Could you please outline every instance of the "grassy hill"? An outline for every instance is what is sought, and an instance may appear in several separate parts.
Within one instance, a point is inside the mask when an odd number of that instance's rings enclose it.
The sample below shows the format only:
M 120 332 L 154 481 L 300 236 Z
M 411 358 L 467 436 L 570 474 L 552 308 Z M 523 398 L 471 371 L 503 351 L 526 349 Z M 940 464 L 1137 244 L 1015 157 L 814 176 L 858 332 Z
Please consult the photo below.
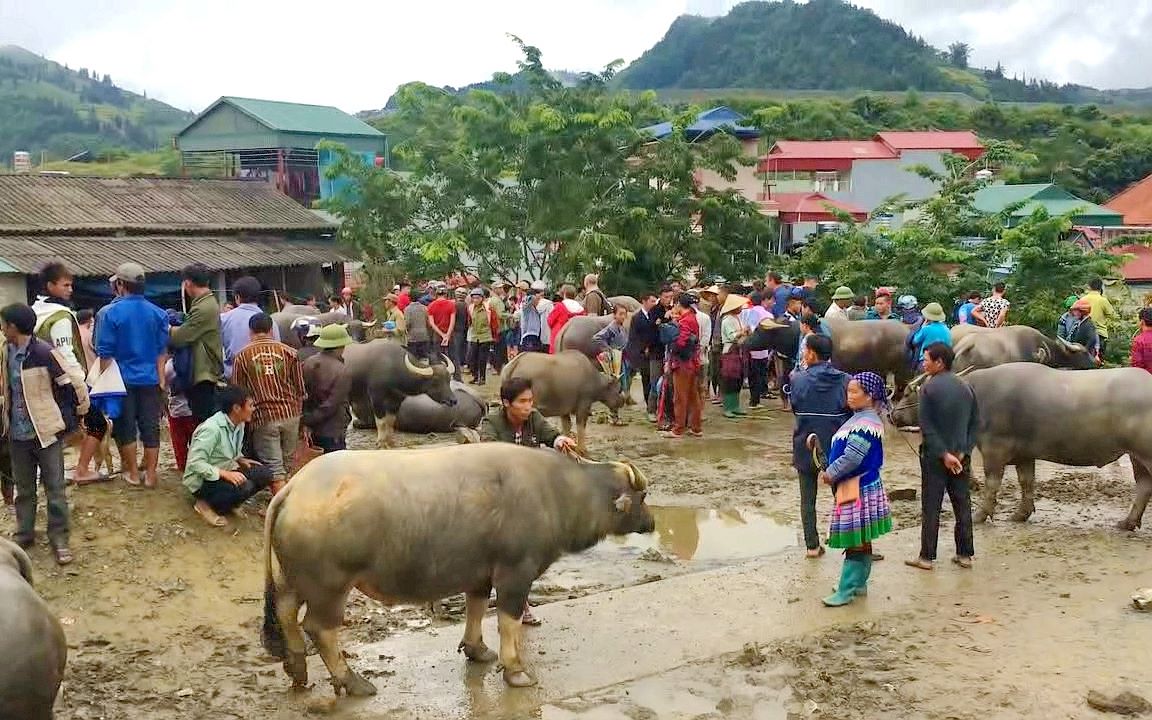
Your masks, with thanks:
M 16 46 L 0 46 L 0 168 L 10 167 L 13 150 L 30 151 L 36 164 L 42 156 L 48 161 L 59 161 L 87 151 L 94 157 L 117 157 L 123 150 L 154 151 L 169 147 L 171 136 L 192 118 L 192 114 L 117 87 L 107 75 L 99 76 L 86 69 L 73 70 Z
M 1024 80 L 1006 77 L 1002 69 L 967 68 L 967 61 L 933 47 L 871 11 L 836 0 L 812 0 L 803 4 L 785 2 L 747 2 L 736 6 L 728 15 L 716 19 L 684 15 L 673 22 L 663 39 L 620 73 L 616 82 L 624 89 L 693 90 L 698 94 L 724 89 L 820 90 L 838 92 L 880 91 L 895 92 L 910 90 L 965 94 L 977 100 L 1073 104 L 1088 103 L 1134 105 L 1152 104 L 1152 90 L 1102 91 L 1078 85 L 1060 85 L 1040 79 Z

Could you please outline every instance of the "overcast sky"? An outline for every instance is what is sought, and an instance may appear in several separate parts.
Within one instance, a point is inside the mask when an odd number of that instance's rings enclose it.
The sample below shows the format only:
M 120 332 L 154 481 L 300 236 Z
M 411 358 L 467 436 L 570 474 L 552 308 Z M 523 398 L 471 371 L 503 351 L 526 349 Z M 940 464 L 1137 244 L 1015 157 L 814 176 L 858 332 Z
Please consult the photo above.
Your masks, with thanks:
M 193 0 L 0 0 L 0 44 L 17 44 L 75 68 L 84 67 L 111 75 L 118 84 L 186 109 L 199 110 L 222 94 L 337 105 L 350 112 L 381 107 L 398 84 L 413 80 L 458 86 L 489 78 L 495 70 L 514 70 L 517 52 L 505 33 L 514 33 L 542 49 L 548 67 L 575 70 L 597 69 L 617 58 L 632 60 L 660 39 L 673 19 L 686 11 L 718 15 L 734 4 L 732 0 L 485 0 L 423 0 L 416 2 L 365 0 Z M 958 39 L 972 45 L 974 65 L 992 66 L 1001 61 L 1009 73 L 1109 88 L 1152 86 L 1152 0 L 855 0 L 941 48 Z

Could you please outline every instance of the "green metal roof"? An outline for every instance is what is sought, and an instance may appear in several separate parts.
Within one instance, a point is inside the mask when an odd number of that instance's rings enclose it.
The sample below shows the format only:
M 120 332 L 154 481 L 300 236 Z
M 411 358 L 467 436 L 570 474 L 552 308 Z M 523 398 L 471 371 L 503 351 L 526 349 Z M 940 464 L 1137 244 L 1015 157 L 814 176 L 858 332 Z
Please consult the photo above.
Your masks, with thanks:
M 974 195 L 974 203 L 977 210 L 987 213 L 996 213 L 1011 205 L 1023 202 L 1024 205 L 1011 214 L 1015 217 L 1025 217 L 1031 215 L 1037 207 L 1044 207 L 1050 215 L 1057 216 L 1075 212 L 1077 218 L 1094 218 L 1094 224 L 1119 225 L 1123 223 L 1123 214 L 1080 198 L 1054 184 L 989 185 L 981 189 Z
M 331 106 L 316 105 L 225 96 L 216 101 L 180 132 L 178 136 L 185 133 L 221 104 L 228 104 L 273 131 L 326 136 L 333 139 L 339 136 L 356 136 L 383 137 L 383 133 L 357 118 Z

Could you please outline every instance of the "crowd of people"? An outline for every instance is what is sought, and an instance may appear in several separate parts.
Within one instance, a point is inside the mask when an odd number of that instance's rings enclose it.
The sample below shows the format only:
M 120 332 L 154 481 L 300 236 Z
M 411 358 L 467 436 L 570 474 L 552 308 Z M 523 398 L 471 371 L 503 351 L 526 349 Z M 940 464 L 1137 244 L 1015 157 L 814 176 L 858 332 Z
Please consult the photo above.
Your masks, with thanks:
M 636 309 L 604 293 L 595 274 L 551 290 L 543 281 L 481 284 L 475 279 L 401 284 L 376 302 L 359 299 L 349 287 L 331 299 L 326 311 L 371 324 L 374 335 L 403 343 L 417 358 L 448 356 L 458 379 L 482 385 L 519 352 L 556 352 L 553 339 L 576 316 L 606 317 L 593 339 L 606 371 L 618 374 L 626 398 L 639 380 L 645 416 L 669 440 L 703 435 L 703 407 L 711 401 L 731 421 L 764 412 L 771 398 L 795 414 L 794 462 L 799 475 L 805 545 L 811 558 L 823 555 L 814 507 L 819 485 L 859 477 L 859 495 L 872 503 L 864 516 L 838 517 L 828 543 L 851 550 L 845 582 L 866 581 L 872 559 L 871 542 L 889 527 L 876 464 L 884 455 L 872 416 L 885 404 L 873 377 L 848 378 L 830 365 L 836 322 L 885 319 L 911 326 L 907 342 L 908 363 L 935 378 L 927 384 L 923 446 L 925 537 L 916 567 L 931 567 L 935 554 L 935 528 L 943 496 L 966 508 L 971 432 L 955 424 L 965 416 L 958 381 L 949 380 L 952 360 L 949 318 L 942 307 L 881 286 L 863 297 L 844 285 L 832 290 L 828 307 L 820 307 L 816 276 L 790 283 L 774 271 L 747 286 L 721 282 L 689 288 L 675 281 L 640 295 Z M 262 301 L 268 297 L 257 278 L 237 278 L 223 306 L 211 288 L 214 272 L 195 263 L 181 273 L 185 311 L 164 311 L 144 297 L 147 275 L 137 263 L 124 263 L 108 281 L 115 299 L 95 313 L 71 308 L 74 274 L 54 261 L 40 275 L 43 292 L 32 305 L 15 304 L 2 309 L 6 379 L 0 391 L 13 472 L 4 482 L 4 500 L 16 508 L 16 541 L 27 547 L 34 542 L 38 483 L 47 497 L 48 541 L 61 565 L 72 561 L 65 487 L 107 480 L 93 463 L 110 441 L 118 447 L 122 477 L 129 485 L 155 489 L 159 482 L 160 419 L 166 417 L 174 458 L 199 515 L 216 527 L 260 490 L 278 491 L 296 465 L 313 454 L 346 448 L 350 382 L 343 364 L 343 349 L 354 341 L 346 325 L 302 316 L 291 325 L 299 349 L 285 343 Z M 500 390 L 503 411 L 486 421 L 487 435 L 570 450 L 572 440 L 554 431 L 532 407 L 531 387 L 505 383 Z M 1117 313 L 1095 279 L 1082 297 L 1069 297 L 1056 334 L 1102 356 Z M 986 296 L 972 292 L 955 310 L 950 321 L 994 328 L 1007 324 L 1011 306 L 1000 283 Z M 748 339 L 762 326 L 800 328 L 795 353 L 746 348 Z M 1131 362 L 1152 372 L 1152 310 L 1143 310 Z M 970 522 L 957 524 L 957 562 L 968 567 L 972 556 Z M 65 472 L 64 446 L 77 444 L 77 465 Z M 824 468 L 814 460 L 812 443 L 829 452 Z M 941 410 L 930 409 L 938 394 Z

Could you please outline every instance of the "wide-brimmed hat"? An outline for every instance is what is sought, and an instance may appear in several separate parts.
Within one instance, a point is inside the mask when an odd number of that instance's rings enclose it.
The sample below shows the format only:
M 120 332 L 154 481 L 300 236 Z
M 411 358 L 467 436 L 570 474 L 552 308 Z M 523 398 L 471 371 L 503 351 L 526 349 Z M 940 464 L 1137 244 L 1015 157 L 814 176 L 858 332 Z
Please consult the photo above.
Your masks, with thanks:
M 720 291 L 719 285 L 712 285 L 699 290 L 700 295 L 709 294 L 718 295 Z
M 855 295 L 851 288 L 847 286 L 838 286 L 835 290 L 832 296 L 831 300 L 851 300 L 855 298 Z
M 525 280 L 521 280 L 516 283 L 516 288 L 520 290 L 527 291 L 531 289 L 529 282 Z
M 353 343 L 354 341 L 349 334 L 345 325 L 337 324 L 332 324 L 323 327 L 320 331 L 314 346 L 320 349 L 331 349 L 344 347 Z
M 546 282 L 542 280 L 536 280 L 531 283 L 531 289 L 541 292 L 546 292 L 548 288 Z
M 384 301 L 389 301 L 395 304 L 398 303 L 398 298 L 395 294 L 391 294 L 386 295 L 381 299 Z
M 724 315 L 737 310 L 742 310 L 747 305 L 748 300 L 745 296 L 734 294 L 730 294 L 726 299 L 722 307 L 720 315 Z
M 946 317 L 942 307 L 939 303 L 931 302 L 924 306 L 922 313 L 923 317 L 927 320 L 935 322 L 944 322 Z

